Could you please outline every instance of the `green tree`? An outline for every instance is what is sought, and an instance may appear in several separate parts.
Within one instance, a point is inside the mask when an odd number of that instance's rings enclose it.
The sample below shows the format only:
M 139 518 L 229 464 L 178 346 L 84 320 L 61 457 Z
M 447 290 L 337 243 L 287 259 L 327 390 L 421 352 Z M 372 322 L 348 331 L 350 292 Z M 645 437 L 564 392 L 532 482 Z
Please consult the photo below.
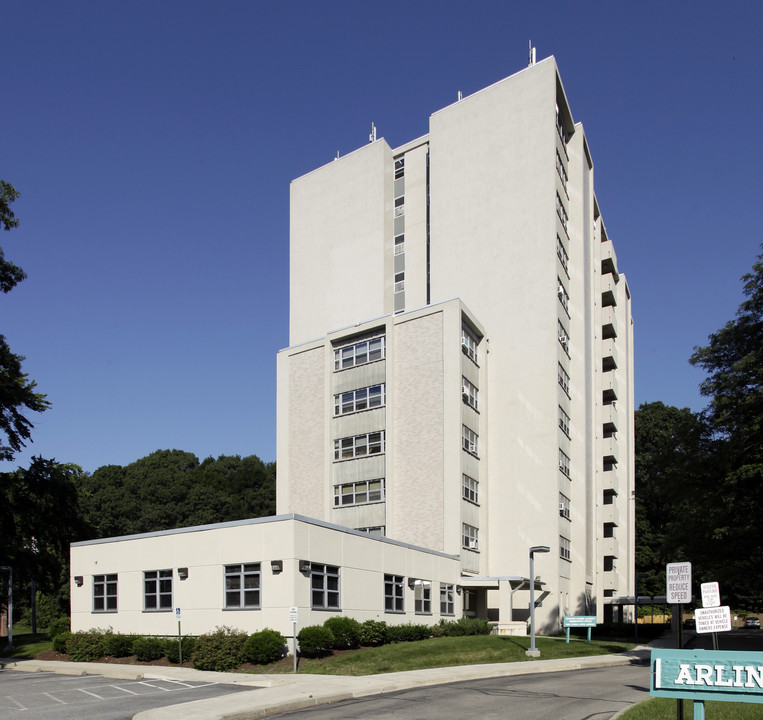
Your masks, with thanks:
M 753 265 L 753 271 L 743 276 L 743 293 L 746 298 L 739 306 L 736 317 L 710 336 L 706 346 L 696 348 L 690 362 L 706 371 L 708 376 L 701 385 L 702 394 L 711 399 L 704 416 L 718 441 L 717 457 L 719 469 L 714 481 L 704 489 L 702 507 L 709 533 L 708 559 L 716 576 L 712 578 L 726 585 L 741 607 L 755 609 L 763 605 L 763 589 L 760 579 L 760 568 L 763 561 L 763 547 L 759 541 L 763 530 L 763 253 Z
M 42 412 L 50 406 L 45 395 L 35 391 L 36 383 L 28 378 L 22 369 L 23 356 L 13 353 L 7 343 L 4 336 L 0 334 L 0 460 L 12 460 L 16 452 L 20 451 L 31 438 L 32 422 L 25 416 L 27 411 Z M 10 205 L 20 196 L 14 187 L 0 179 L 0 225 L 6 230 L 17 227 L 19 222 L 12 210 Z M 5 294 L 26 277 L 22 269 L 6 259 L 0 246 L 0 289 Z

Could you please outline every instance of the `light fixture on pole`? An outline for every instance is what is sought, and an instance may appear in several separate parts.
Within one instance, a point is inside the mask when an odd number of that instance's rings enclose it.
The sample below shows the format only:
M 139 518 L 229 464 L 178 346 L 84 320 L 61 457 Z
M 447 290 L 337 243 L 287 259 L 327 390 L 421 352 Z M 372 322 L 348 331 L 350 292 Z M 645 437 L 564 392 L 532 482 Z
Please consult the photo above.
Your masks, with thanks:
M 530 609 L 531 631 L 531 644 L 530 649 L 526 651 L 526 655 L 532 657 L 540 657 L 540 652 L 535 646 L 535 598 L 534 553 L 546 553 L 550 552 L 550 546 L 532 546 L 529 551 L 530 571 Z

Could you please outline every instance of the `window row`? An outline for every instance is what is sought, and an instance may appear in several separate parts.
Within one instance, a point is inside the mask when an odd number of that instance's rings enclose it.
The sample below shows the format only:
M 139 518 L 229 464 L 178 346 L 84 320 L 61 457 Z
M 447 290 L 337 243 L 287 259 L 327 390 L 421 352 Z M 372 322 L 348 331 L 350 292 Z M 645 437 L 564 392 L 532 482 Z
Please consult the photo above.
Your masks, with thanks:
M 570 500 L 567 496 L 560 492 L 559 495 L 559 512 L 561 516 L 569 520 L 570 518 Z
M 567 561 L 571 561 L 571 557 L 570 540 L 564 537 L 565 536 L 560 536 L 560 558 Z
M 365 387 L 334 395 L 334 412 L 335 416 L 347 414 L 363 410 L 385 406 L 385 384 L 379 384 L 373 386 Z
M 406 234 L 402 233 L 394 237 L 394 254 L 396 255 L 401 254 L 405 252 L 405 235 Z
M 479 550 L 479 529 L 466 523 L 462 523 L 462 547 L 473 550 Z
M 341 506 L 362 504 L 383 501 L 385 496 L 385 483 L 384 479 L 376 479 L 359 481 L 343 484 L 334 485 L 334 507 Z
M 259 609 L 261 605 L 261 563 L 243 563 L 224 566 L 224 609 Z M 310 573 L 311 605 L 313 609 L 340 609 L 340 567 L 310 561 L 303 570 Z M 171 611 L 173 607 L 172 593 L 173 571 L 169 569 L 143 572 L 144 592 L 144 611 Z M 118 574 L 93 575 L 93 612 L 117 612 L 117 594 Z M 384 574 L 384 603 L 386 612 L 404 612 L 404 576 Z M 407 585 L 414 590 L 414 609 L 417 614 L 432 614 L 432 581 L 410 578 Z M 453 615 L 455 611 L 455 585 L 447 583 L 440 583 L 440 614 Z
M 404 196 L 400 196 L 394 200 L 394 217 L 400 217 L 404 215 Z
M 394 292 L 396 293 L 403 292 L 405 288 L 405 275 L 404 271 L 395 273 L 394 278 Z
M 475 479 L 464 473 L 462 475 L 462 486 L 463 498 L 468 501 L 477 504 L 479 500 L 479 482 Z
M 360 365 L 385 358 L 385 336 L 380 336 L 374 338 L 365 340 L 341 347 L 335 349 L 335 370 L 340 370 Z
M 561 238 L 557 234 L 557 255 L 564 270 L 569 278 L 568 258 L 568 254 L 562 242 Z
M 478 409 L 478 389 L 468 380 L 462 376 L 462 400 L 476 410 Z
M 395 169 L 394 176 L 395 180 L 404 177 L 405 171 L 405 157 L 396 158 L 394 167 Z
M 405 613 L 405 576 L 390 574 L 384 574 L 384 593 L 385 613 Z M 414 613 L 419 614 L 432 614 L 432 582 L 427 580 L 408 578 L 408 586 L 414 590 Z M 455 589 L 454 584 L 440 583 L 440 614 L 452 616 L 455 612 Z
M 461 340 L 462 350 L 476 365 L 477 361 L 477 351 L 478 341 L 474 334 L 464 325 L 462 325 L 462 338 Z
M 371 455 L 384 453 L 385 447 L 385 431 L 378 431 L 334 440 L 334 460 L 340 460 L 349 459 Z
M 465 425 L 462 425 L 462 448 L 469 453 L 476 455 L 478 454 L 478 435 Z
M 557 150 L 556 157 L 556 169 L 561 181 L 564 188 L 565 192 L 568 192 L 567 184 L 568 182 L 567 172 L 566 171 L 560 155 Z
M 260 580 L 261 576 L 260 563 L 224 565 L 224 609 L 260 608 Z M 173 607 L 173 569 L 163 569 L 143 572 L 143 610 L 147 612 L 162 611 L 171 611 Z M 113 574 L 93 575 L 93 612 L 118 612 L 118 574 Z

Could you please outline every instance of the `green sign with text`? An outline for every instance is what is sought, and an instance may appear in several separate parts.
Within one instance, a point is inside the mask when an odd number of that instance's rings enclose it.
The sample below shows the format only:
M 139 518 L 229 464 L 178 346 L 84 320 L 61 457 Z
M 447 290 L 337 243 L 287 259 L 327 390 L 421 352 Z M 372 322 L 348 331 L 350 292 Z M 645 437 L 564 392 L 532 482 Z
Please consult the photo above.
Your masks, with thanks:
M 596 620 L 596 616 L 563 616 L 563 628 L 584 627 L 596 627 L 597 623 Z
M 763 653 L 676 649 L 653 649 L 651 655 L 651 674 L 650 695 L 658 697 L 684 698 L 702 701 L 707 700 L 763 703 Z

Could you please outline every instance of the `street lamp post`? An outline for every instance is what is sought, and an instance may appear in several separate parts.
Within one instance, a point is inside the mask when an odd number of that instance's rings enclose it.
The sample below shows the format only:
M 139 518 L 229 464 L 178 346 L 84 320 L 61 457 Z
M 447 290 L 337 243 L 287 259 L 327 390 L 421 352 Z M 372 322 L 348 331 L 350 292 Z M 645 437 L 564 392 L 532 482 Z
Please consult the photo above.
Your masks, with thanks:
M 526 655 L 532 657 L 540 657 L 540 652 L 535 646 L 535 598 L 534 553 L 546 553 L 550 552 L 550 546 L 532 546 L 529 551 L 530 571 L 530 609 L 531 631 L 531 644 L 530 649 L 526 651 Z
M 9 650 L 13 649 L 13 598 L 12 594 L 13 574 L 12 566 L 0 566 L 0 570 L 8 571 L 9 575 L 8 586 L 8 604 L 7 608 L 8 614 L 8 641 L 6 649 Z

